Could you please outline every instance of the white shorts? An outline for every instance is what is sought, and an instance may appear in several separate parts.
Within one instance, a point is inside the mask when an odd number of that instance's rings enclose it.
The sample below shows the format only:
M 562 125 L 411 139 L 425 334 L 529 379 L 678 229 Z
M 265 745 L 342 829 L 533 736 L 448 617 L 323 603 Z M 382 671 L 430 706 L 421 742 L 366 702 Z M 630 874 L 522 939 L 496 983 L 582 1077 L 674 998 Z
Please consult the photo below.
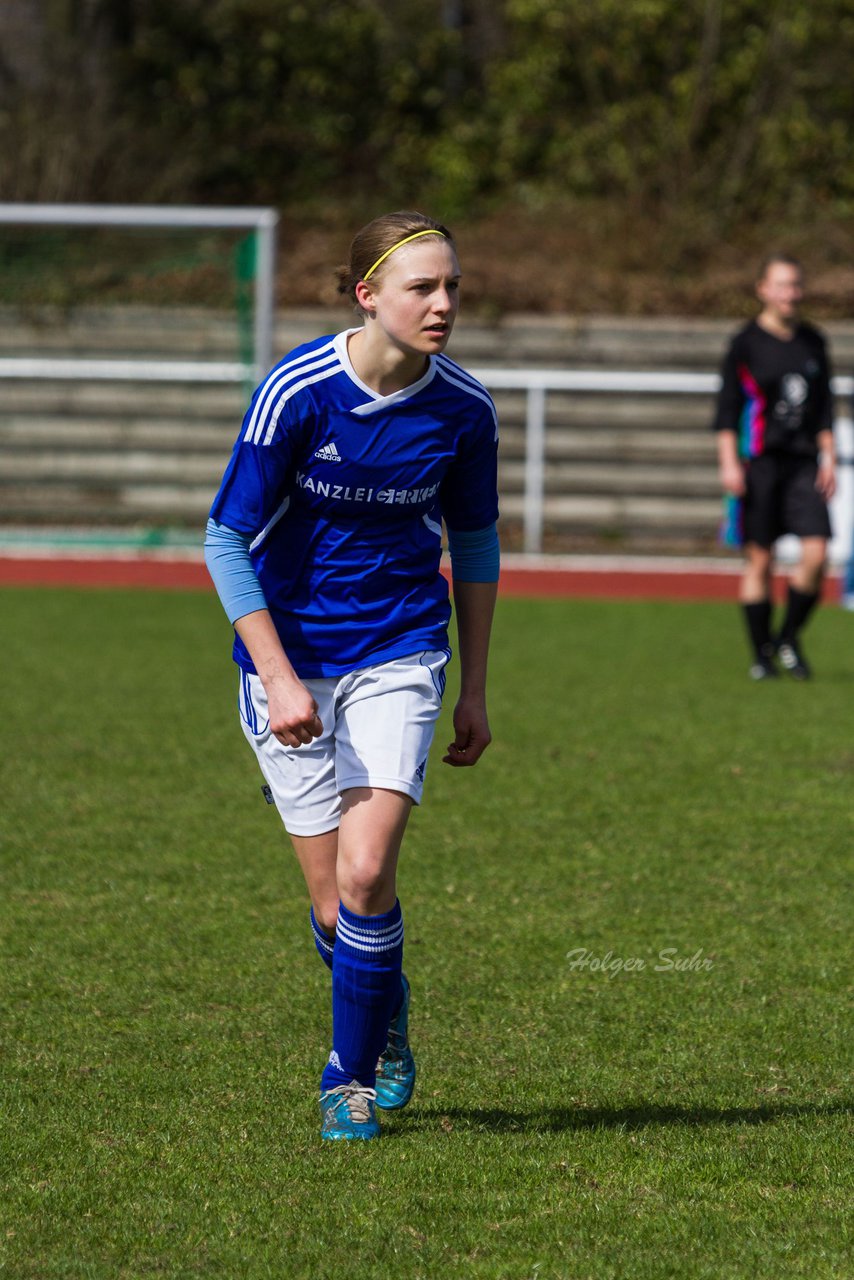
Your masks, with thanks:
M 451 654 L 445 650 L 419 653 L 364 668 L 339 677 L 307 679 L 303 682 L 317 701 L 323 729 L 321 736 L 296 748 L 284 746 L 270 731 L 266 693 L 258 676 L 240 671 L 239 705 L 242 728 L 257 757 L 261 769 L 288 832 L 295 835 L 317 835 L 339 827 L 342 791 L 355 787 L 374 787 L 402 792 L 420 804 L 429 750 L 445 687 L 445 668 Z

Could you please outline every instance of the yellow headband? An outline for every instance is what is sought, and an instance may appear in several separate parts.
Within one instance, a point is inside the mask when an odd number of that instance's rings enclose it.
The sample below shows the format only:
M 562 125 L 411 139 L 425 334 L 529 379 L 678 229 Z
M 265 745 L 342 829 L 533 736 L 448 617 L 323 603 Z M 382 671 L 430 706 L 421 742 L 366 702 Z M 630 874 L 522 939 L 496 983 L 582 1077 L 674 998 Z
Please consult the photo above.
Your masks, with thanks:
M 439 235 L 446 238 L 443 232 L 433 229 L 426 229 L 412 234 L 399 241 L 381 255 L 362 278 L 366 282 L 376 269 L 394 252 L 399 248 L 413 240 L 422 236 L 429 235 Z

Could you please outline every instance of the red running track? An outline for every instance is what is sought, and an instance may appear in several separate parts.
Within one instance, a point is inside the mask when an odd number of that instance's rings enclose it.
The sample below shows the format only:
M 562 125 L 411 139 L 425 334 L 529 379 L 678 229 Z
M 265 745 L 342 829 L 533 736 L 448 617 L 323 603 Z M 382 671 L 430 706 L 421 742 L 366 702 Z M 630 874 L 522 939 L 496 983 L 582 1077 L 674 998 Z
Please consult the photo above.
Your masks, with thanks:
M 622 560 L 593 567 L 588 559 L 583 568 L 564 565 L 553 567 L 540 561 L 531 566 L 509 560 L 501 570 L 501 594 L 532 598 L 580 598 L 703 601 L 733 601 L 737 600 L 739 563 L 711 566 L 688 560 L 671 562 L 668 567 L 656 567 Z M 172 589 L 181 590 L 212 590 L 204 564 L 198 559 L 138 555 L 129 557 L 33 556 L 0 556 L 0 586 Z M 832 576 L 825 595 L 833 600 L 838 599 L 838 584 Z M 775 590 L 781 599 L 785 586 L 784 575 L 777 575 Z
M 737 571 L 706 570 L 700 565 L 663 570 L 634 568 L 574 568 L 524 567 L 512 564 L 502 568 L 501 594 L 536 598 L 573 597 L 620 599 L 735 600 L 737 592 Z M 155 557 L 75 557 L 64 555 L 53 557 L 0 556 L 0 585 L 211 590 L 211 584 L 204 565 L 196 560 Z

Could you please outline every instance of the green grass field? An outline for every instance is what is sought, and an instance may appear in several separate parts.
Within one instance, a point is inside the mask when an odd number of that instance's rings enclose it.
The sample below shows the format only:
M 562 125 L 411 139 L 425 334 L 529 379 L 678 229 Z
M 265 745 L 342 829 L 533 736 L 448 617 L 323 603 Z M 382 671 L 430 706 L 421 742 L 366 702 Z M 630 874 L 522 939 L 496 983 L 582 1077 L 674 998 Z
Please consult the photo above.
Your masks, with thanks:
M 311 944 L 303 883 L 239 729 L 227 626 L 213 595 L 5 590 L 2 740 L 2 1094 L 0 1276 L 22 1279 L 168 1277 L 455 1278 L 613 1280 L 850 1277 L 850 976 L 854 654 L 851 616 L 828 608 L 813 622 L 807 650 L 819 674 L 812 684 L 751 685 L 738 618 L 732 606 L 503 601 L 496 621 L 491 702 L 494 746 L 473 772 L 442 766 L 452 696 L 437 738 L 424 807 L 413 816 L 400 872 L 420 1085 L 407 1112 L 385 1119 L 380 1143 L 320 1145 L 315 1085 L 328 1049 L 329 979 Z

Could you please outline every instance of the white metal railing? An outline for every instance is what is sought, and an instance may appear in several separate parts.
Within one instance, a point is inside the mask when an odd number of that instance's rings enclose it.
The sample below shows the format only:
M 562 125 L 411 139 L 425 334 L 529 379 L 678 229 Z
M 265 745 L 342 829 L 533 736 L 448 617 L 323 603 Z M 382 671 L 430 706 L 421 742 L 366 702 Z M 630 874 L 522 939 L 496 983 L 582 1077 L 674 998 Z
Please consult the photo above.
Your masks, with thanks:
M 0 358 L 0 379 L 60 381 L 96 381 L 162 382 L 202 384 L 243 383 L 255 372 L 242 362 L 142 359 L 20 357 Z
M 576 370 L 475 367 L 467 370 L 490 390 L 521 390 L 526 394 L 524 484 L 524 551 L 538 554 L 542 548 L 546 454 L 547 393 L 567 391 L 608 394 L 623 393 L 642 395 L 715 396 L 721 383 L 717 374 L 672 371 Z M 0 379 L 75 379 L 209 383 L 243 382 L 247 371 L 241 364 L 212 361 L 94 360 L 83 359 L 24 358 L 0 358 Z M 836 561 L 847 558 L 851 546 L 854 517 L 854 423 L 848 415 L 840 415 L 835 424 L 840 465 L 839 490 L 831 507 L 835 532 L 831 553 Z M 833 395 L 850 399 L 854 393 L 854 376 L 837 376 L 832 379 Z
M 529 553 L 539 553 L 542 548 L 546 446 L 547 393 L 551 391 L 714 396 L 720 387 L 720 375 L 680 372 L 471 368 L 469 372 L 491 390 L 523 390 L 526 394 L 526 439 L 524 469 L 524 550 Z M 844 414 L 835 423 L 840 465 L 839 490 L 832 505 L 833 525 L 837 531 L 831 551 L 835 559 L 845 559 L 852 544 L 852 523 L 854 519 L 854 423 Z M 833 395 L 850 399 L 854 391 L 854 377 L 838 376 L 832 380 Z

